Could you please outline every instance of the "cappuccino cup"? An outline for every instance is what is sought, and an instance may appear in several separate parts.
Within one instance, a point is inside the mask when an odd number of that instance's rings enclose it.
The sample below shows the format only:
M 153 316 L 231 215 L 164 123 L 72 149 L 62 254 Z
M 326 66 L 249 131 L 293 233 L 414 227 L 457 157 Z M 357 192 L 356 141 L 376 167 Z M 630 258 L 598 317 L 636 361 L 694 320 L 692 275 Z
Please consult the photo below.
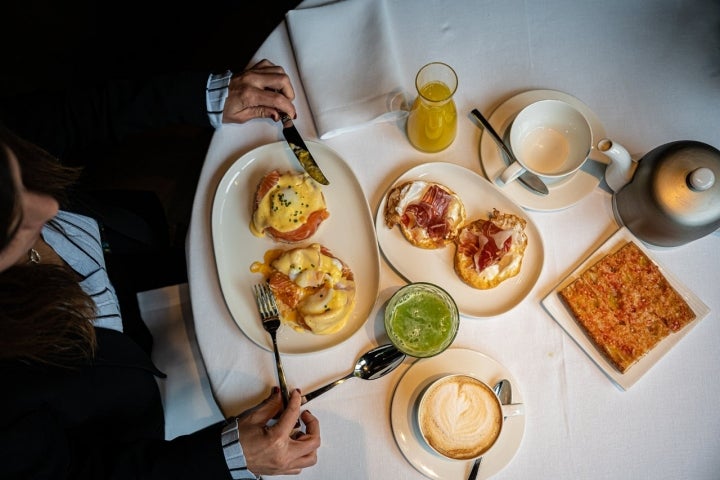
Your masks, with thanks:
M 510 128 L 510 146 L 516 159 L 501 172 L 500 178 L 504 184 L 510 183 L 528 170 L 541 177 L 547 183 L 554 183 L 568 178 L 584 164 L 592 148 L 592 133 L 591 128 L 583 114 L 567 103 L 559 100 L 542 100 L 526 106 L 515 118 Z
M 502 430 L 505 418 L 523 413 L 522 404 L 502 405 L 491 388 L 479 379 L 463 374 L 452 374 L 440 378 L 431 383 L 419 397 L 417 412 L 417 422 L 424 441 L 433 451 L 450 460 L 470 460 L 485 454 L 496 444 Z

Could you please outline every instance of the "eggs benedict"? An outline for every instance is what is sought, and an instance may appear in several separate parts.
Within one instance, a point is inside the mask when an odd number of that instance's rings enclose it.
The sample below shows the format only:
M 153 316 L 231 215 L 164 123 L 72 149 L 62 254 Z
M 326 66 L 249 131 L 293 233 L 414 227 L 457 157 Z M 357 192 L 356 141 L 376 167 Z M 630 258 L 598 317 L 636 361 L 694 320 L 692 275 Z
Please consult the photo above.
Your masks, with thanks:
M 263 274 L 277 300 L 281 321 L 298 331 L 308 331 L 316 334 L 325 335 L 338 332 L 344 327 L 355 306 L 356 300 L 356 288 L 353 273 L 345 263 L 336 257 L 325 246 L 315 243 L 305 247 L 300 247 L 287 250 L 276 249 L 267 251 L 263 262 L 253 262 L 250 271 Z
M 279 242 L 294 243 L 308 239 L 316 232 L 322 222 L 330 216 L 320 185 L 305 173 L 289 171 L 282 173 L 276 169 L 265 175 L 260 182 L 256 191 L 250 228 L 251 232 L 258 237 L 267 236 Z

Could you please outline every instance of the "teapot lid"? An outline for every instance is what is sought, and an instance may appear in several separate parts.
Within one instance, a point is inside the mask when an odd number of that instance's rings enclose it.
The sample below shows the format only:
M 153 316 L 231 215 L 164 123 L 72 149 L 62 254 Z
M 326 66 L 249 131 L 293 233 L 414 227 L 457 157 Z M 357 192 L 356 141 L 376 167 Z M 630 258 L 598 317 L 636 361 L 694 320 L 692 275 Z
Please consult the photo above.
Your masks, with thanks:
M 681 141 L 671 143 L 657 149 L 662 151 L 651 152 L 646 156 L 656 165 L 650 165 L 653 170 L 652 190 L 659 207 L 678 224 L 690 227 L 710 225 L 720 220 L 720 151 L 709 145 L 693 141 Z

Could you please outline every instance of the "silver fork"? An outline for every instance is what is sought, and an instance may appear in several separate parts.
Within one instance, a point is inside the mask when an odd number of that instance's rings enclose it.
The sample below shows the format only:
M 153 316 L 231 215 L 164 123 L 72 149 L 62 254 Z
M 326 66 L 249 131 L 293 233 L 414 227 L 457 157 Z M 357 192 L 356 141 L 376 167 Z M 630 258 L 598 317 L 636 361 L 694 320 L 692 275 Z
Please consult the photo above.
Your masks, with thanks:
M 276 333 L 280 326 L 279 312 L 274 295 L 266 283 L 254 284 L 253 291 L 264 329 L 270 334 L 272 340 L 277 371 L 281 392 L 284 407 L 287 407 L 289 396 L 285 375 L 277 345 Z

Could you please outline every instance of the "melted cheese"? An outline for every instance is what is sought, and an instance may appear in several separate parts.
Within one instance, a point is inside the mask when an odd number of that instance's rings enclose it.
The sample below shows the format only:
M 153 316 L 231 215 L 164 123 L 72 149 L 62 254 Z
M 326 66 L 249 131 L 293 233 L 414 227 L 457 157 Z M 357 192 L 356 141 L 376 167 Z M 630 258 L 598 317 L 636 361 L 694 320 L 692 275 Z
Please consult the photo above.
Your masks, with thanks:
M 328 334 L 337 332 L 344 326 L 355 305 L 355 282 L 343 275 L 344 269 L 341 261 L 323 253 L 319 244 L 313 244 L 307 247 L 288 250 L 271 262 L 271 268 L 288 276 L 294 284 L 302 289 L 301 299 L 294 309 L 283 309 L 283 319 L 300 331 L 308 329 L 317 334 Z M 260 270 L 257 265 L 250 269 Z
M 271 227 L 281 232 L 289 232 L 297 229 L 307 222 L 308 218 L 312 212 L 325 209 L 326 205 L 320 186 L 306 174 L 288 172 L 281 175 L 276 185 L 268 191 L 258 204 L 254 212 L 250 228 L 253 234 L 257 236 L 263 236 L 264 229 Z

